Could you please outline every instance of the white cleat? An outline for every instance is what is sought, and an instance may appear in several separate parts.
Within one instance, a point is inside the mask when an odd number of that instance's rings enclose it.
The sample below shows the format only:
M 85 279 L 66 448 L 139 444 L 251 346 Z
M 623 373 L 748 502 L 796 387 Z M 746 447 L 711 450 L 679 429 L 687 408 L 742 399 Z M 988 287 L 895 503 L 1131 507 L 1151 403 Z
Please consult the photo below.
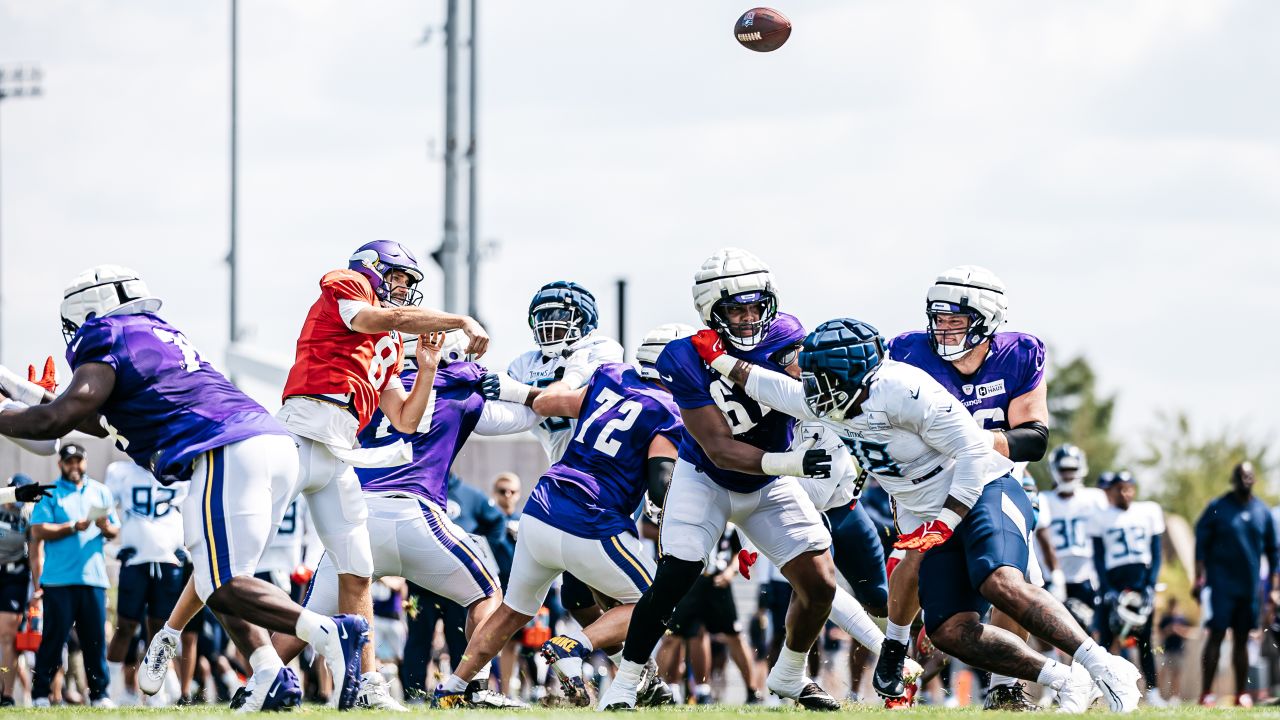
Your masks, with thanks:
M 361 684 L 355 705 L 360 708 L 367 708 L 395 712 L 408 712 L 407 708 L 392 697 L 390 693 L 390 685 L 379 672 L 368 672 L 361 677 Z
M 1102 671 L 1093 679 L 1112 712 L 1128 713 L 1137 708 L 1142 694 L 1138 689 L 1137 684 L 1140 674 L 1137 668 L 1131 663 L 1123 658 L 1114 655 L 1109 657 Z
M 1093 679 L 1085 668 L 1080 663 L 1076 663 L 1071 666 L 1071 675 L 1066 685 L 1056 693 L 1059 706 L 1059 712 L 1074 714 L 1085 712 L 1099 695 L 1099 690 Z
M 180 635 L 162 630 L 153 637 L 148 647 L 144 658 L 137 675 L 138 683 L 141 690 L 148 695 L 155 695 L 163 688 L 167 674 L 170 670 L 171 660 L 179 654 Z
M 597 711 L 630 711 L 635 709 L 637 702 L 637 696 L 638 688 L 634 685 L 627 686 L 618 676 L 612 681 L 605 692 L 601 694 L 597 706 Z

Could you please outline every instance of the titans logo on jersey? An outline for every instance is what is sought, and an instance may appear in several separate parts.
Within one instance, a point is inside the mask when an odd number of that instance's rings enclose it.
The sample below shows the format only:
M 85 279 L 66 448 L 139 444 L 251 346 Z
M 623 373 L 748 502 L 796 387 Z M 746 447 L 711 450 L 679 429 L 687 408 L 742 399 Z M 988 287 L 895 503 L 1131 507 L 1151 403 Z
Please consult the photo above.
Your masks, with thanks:
M 743 389 L 731 383 L 702 361 L 688 337 L 670 342 L 658 359 L 657 366 L 661 379 L 671 391 L 677 405 L 683 409 L 694 409 L 715 404 L 723 414 L 736 440 L 770 452 L 785 451 L 790 446 L 793 418 L 783 413 L 774 412 L 749 397 Z M 793 350 L 804 340 L 805 330 L 794 316 L 779 312 L 762 341 L 745 352 L 729 344 L 725 346 L 730 355 L 774 371 L 784 372 L 794 356 Z M 690 433 L 682 431 L 679 446 L 680 458 L 696 466 L 716 483 L 733 492 L 754 492 L 775 478 L 719 469 L 708 457 Z
M 486 404 L 481 393 L 481 382 L 487 370 L 475 363 L 457 362 L 437 369 L 434 384 L 434 409 L 431 414 L 429 427 L 411 435 L 405 435 L 394 428 L 388 418 L 379 410 L 358 436 L 361 447 L 382 447 L 402 440 L 412 444 L 413 458 L 410 463 L 392 468 L 356 468 L 356 473 L 365 492 L 401 492 L 429 500 L 443 508 L 447 506 L 447 477 L 453 460 L 476 426 Z M 401 374 L 401 382 L 410 390 L 416 380 L 416 371 L 406 367 Z
M 928 373 L 964 405 L 985 430 L 1009 430 L 1008 410 L 1011 400 L 1035 389 L 1042 382 L 1045 363 L 1045 349 L 1043 343 L 1033 336 L 1015 332 L 998 333 L 993 337 L 987 357 L 977 372 L 971 376 L 961 375 L 951 363 L 939 357 L 932 347 L 928 332 L 919 331 L 902 334 L 889 343 L 889 354 L 892 359 L 918 367 Z
M 182 333 L 151 313 L 96 317 L 85 322 L 67 348 L 66 358 L 73 371 L 87 363 L 107 363 L 115 372 L 115 386 L 100 410 L 102 425 L 118 448 L 166 483 L 189 478 L 191 461 L 201 453 L 259 435 L 288 433 L 263 407 L 237 389 L 202 357 Z
M 678 443 L 682 427 L 678 409 L 667 392 L 643 380 L 633 366 L 620 363 L 599 366 L 589 381 L 573 438 L 560 461 L 550 468 L 536 486 L 523 512 L 569 534 L 589 539 L 604 539 L 626 532 L 635 534 L 636 528 L 632 515 L 639 505 L 646 488 L 646 468 L 649 446 L 655 436 L 663 435 Z

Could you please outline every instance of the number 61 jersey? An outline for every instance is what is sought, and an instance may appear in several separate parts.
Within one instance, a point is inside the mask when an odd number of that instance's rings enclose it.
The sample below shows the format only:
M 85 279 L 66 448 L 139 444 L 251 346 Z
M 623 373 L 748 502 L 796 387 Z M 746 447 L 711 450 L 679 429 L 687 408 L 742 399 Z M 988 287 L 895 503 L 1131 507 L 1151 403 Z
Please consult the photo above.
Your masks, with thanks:
M 680 408 L 690 410 L 715 404 L 724 416 L 735 439 L 768 452 L 788 451 L 791 442 L 793 418 L 763 406 L 702 361 L 689 337 L 669 342 L 656 362 L 659 375 Z M 726 342 L 725 348 L 731 356 L 777 372 L 785 372 L 805 336 L 805 330 L 793 315 L 778 313 L 759 343 L 745 352 Z M 749 493 L 760 489 L 777 478 L 720 469 L 712 462 L 692 435 L 684 429 L 678 446 L 679 458 L 695 466 L 717 484 L 733 492 Z

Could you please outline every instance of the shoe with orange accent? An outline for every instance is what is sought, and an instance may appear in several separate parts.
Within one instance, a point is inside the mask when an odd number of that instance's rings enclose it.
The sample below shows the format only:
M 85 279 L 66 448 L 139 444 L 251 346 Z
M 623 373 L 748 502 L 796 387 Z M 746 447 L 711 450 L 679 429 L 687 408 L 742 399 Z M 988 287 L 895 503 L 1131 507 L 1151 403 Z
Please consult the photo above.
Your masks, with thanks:
M 1244 708 L 1250 708 L 1254 706 L 1254 702 L 1252 696 L 1247 693 L 1242 693 L 1237 696 L 1236 701 L 1236 706 Z

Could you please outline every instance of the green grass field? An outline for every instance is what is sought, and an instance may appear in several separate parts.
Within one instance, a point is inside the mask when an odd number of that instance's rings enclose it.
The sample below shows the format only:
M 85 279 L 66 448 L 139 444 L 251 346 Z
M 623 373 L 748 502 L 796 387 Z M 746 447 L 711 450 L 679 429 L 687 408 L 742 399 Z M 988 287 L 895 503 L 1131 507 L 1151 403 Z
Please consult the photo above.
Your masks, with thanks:
M 105 710 L 78 707 L 35 710 L 28 708 L 11 708 L 0 711 L 0 717 L 27 714 L 51 720 L 66 717 L 83 718 L 96 715 L 160 718 L 174 717 L 195 718 L 231 716 L 230 710 L 201 706 L 181 709 L 158 709 L 132 708 Z M 764 708 L 737 706 L 713 707 L 678 706 L 669 708 L 640 710 L 627 716 L 654 718 L 689 718 L 693 720 L 741 720 L 747 718 L 822 717 L 799 709 L 786 707 Z M 445 717 L 463 715 L 493 719 L 515 717 L 538 720 L 576 716 L 582 718 L 603 717 L 588 709 L 534 709 L 514 711 L 468 710 L 431 710 L 418 707 L 412 709 L 406 717 Z M 1139 709 L 1130 718 L 1224 718 L 1239 719 L 1276 716 L 1276 708 L 1237 709 L 1232 707 L 1207 709 L 1193 706 L 1164 709 Z M 932 706 L 893 711 L 894 718 L 990 717 L 996 713 L 987 714 L 976 708 L 946 709 Z M 309 706 L 294 711 L 293 715 L 313 720 L 325 718 L 352 717 L 351 712 L 342 714 L 322 708 Z M 850 704 L 840 715 L 881 716 L 887 711 L 873 706 Z M 1095 708 L 1088 714 L 1097 717 L 1110 715 L 1106 711 Z M 355 711 L 354 717 L 371 713 Z

